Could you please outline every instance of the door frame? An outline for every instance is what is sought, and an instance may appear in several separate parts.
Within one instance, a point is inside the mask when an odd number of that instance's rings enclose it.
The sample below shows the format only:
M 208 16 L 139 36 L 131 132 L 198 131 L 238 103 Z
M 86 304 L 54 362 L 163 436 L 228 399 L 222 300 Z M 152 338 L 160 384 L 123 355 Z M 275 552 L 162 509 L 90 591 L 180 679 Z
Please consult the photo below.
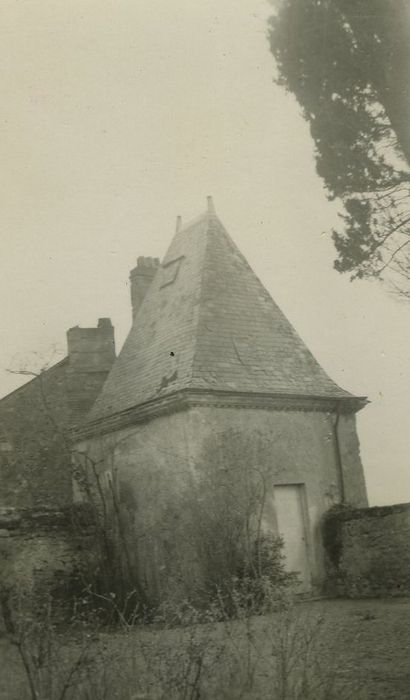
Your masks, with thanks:
M 279 536 L 280 536 L 279 524 L 278 520 L 276 502 L 276 489 L 282 487 L 297 487 L 298 498 L 300 505 L 300 509 L 302 520 L 303 530 L 306 552 L 306 556 L 308 571 L 308 580 L 305 582 L 310 589 L 312 585 L 313 558 L 312 537 L 310 523 L 308 507 L 306 483 L 301 481 L 294 481 L 290 482 L 273 483 L 273 493 L 274 513 L 276 524 L 276 529 Z

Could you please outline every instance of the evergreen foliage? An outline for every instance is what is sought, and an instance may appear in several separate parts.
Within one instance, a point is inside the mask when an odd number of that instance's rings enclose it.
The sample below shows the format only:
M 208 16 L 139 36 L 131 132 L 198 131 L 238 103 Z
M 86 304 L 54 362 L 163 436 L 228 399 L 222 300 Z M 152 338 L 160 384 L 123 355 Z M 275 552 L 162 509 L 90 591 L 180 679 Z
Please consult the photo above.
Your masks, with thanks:
M 352 278 L 374 277 L 387 278 L 405 295 L 409 297 L 410 263 L 408 248 L 410 241 L 410 92 L 406 84 L 410 60 L 410 13 L 403 0 L 282 0 L 276 14 L 269 20 L 269 42 L 279 71 L 278 82 L 295 95 L 309 124 L 314 143 L 317 172 L 323 180 L 330 199 L 339 198 L 344 204 L 343 224 L 341 230 L 331 232 L 337 253 L 335 268 L 340 272 L 349 272 Z

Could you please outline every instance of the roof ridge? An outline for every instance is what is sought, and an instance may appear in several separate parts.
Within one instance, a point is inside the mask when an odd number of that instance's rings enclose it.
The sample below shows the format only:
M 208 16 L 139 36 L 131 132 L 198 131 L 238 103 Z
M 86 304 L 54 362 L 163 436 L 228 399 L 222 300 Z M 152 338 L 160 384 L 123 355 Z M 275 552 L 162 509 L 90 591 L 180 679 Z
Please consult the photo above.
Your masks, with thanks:
M 200 325 L 202 313 L 202 307 L 204 284 L 204 270 L 202 267 L 201 274 L 199 296 L 198 313 L 196 325 L 195 330 L 195 341 L 191 367 L 190 378 L 191 382 L 194 378 L 194 373 L 195 367 L 198 348 L 199 338 Z M 208 210 L 205 214 L 207 227 L 209 226 L 209 221 L 211 217 L 216 218 L 216 214 L 210 214 Z M 204 260 L 206 260 L 207 253 L 210 242 L 209 237 L 207 234 L 207 236 L 204 253 Z M 203 233 L 208 234 L 208 230 Z
M 47 368 L 42 370 L 37 374 L 29 372 L 31 378 L 24 383 L 9 392 L 0 398 L 0 403 L 18 392 L 22 391 L 26 388 L 31 384 L 43 377 L 47 374 L 56 369 L 60 366 L 68 362 L 68 356 L 66 356 L 54 364 Z M 20 372 L 12 372 L 21 376 L 24 376 L 25 372 L 24 371 Z
M 203 213 L 187 221 L 187 223 L 183 223 L 179 229 L 178 228 L 178 233 L 183 233 L 189 230 L 191 227 L 196 225 L 201 222 L 202 219 L 216 219 L 220 221 L 216 213 L 208 211 L 204 211 Z
M 177 217 L 177 228 L 176 233 L 183 232 L 187 230 L 192 226 L 198 224 L 202 218 L 218 218 L 216 212 L 215 207 L 212 196 L 207 196 L 207 209 L 201 214 L 194 218 L 190 220 L 184 225 L 182 223 L 182 217 L 180 216 Z M 218 219 L 219 223 L 222 224 Z

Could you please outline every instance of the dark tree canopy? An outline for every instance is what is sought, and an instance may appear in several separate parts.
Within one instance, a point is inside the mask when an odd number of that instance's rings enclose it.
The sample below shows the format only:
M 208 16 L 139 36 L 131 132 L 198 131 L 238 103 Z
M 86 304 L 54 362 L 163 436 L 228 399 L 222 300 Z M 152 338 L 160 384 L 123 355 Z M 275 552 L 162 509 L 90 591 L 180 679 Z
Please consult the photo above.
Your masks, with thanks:
M 391 273 L 404 294 L 409 294 L 406 284 L 400 286 L 399 277 L 410 280 L 410 125 L 410 8 L 405 0 L 282 0 L 275 16 L 270 19 L 269 30 L 270 45 L 278 67 L 279 83 L 295 95 L 309 124 L 315 147 L 317 171 L 323 179 L 330 198 L 339 198 L 344 202 L 343 228 L 332 233 L 338 255 L 334 265 L 338 271 L 351 273 L 351 277 L 380 276 Z

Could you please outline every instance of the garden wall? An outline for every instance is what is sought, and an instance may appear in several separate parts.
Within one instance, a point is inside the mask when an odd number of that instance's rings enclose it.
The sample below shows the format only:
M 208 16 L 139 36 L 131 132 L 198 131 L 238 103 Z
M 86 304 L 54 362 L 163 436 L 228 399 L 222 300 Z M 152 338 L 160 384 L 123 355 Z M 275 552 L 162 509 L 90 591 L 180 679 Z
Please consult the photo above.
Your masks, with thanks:
M 324 522 L 324 539 L 327 555 L 329 592 L 352 598 L 373 597 L 410 596 L 410 503 L 396 505 L 358 509 L 341 508 L 330 511 Z
M 18 593 L 23 598 L 29 597 L 34 603 L 50 593 L 62 603 L 69 599 L 74 589 L 81 586 L 82 578 L 89 568 L 96 549 L 94 545 L 95 535 L 90 515 L 84 507 L 67 508 L 55 509 L 46 508 L 24 509 L 0 508 L 0 592 L 3 596 L 12 593 Z

